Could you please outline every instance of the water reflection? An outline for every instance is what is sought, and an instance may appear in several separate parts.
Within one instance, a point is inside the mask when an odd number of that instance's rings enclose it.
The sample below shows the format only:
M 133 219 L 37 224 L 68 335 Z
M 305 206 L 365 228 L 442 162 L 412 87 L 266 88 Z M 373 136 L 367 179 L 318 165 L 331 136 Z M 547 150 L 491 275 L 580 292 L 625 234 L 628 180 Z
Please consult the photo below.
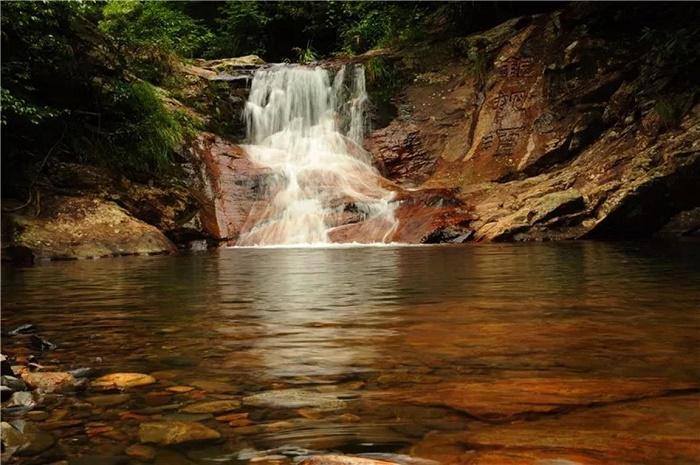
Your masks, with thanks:
M 661 384 L 700 381 L 700 249 L 697 245 L 568 243 L 544 244 L 318 249 L 228 249 L 189 256 L 133 258 L 61 263 L 26 269 L 5 269 L 2 277 L 3 329 L 30 322 L 60 347 L 44 358 L 61 367 L 93 366 L 103 371 L 168 371 L 169 377 L 152 388 L 161 391 L 170 384 L 191 384 L 203 380 L 225 383 L 240 397 L 276 389 L 301 389 L 342 399 L 342 410 L 316 418 L 314 413 L 278 408 L 250 410 L 258 429 L 230 432 L 236 440 L 196 452 L 203 455 L 236 451 L 238 447 L 272 448 L 282 445 L 349 450 L 399 451 L 416 442 L 430 431 L 465 431 L 469 418 L 437 405 L 430 392 L 461 394 L 454 386 L 501 386 L 500 398 L 490 399 L 488 389 L 479 400 L 484 411 L 510 397 L 510 384 L 525 378 L 587 382 L 600 386 L 643 377 L 658 379 Z M 144 408 L 146 397 L 133 396 L 129 409 Z M 3 339 L 3 350 L 15 350 L 12 339 Z M 91 421 L 110 421 L 95 413 Z

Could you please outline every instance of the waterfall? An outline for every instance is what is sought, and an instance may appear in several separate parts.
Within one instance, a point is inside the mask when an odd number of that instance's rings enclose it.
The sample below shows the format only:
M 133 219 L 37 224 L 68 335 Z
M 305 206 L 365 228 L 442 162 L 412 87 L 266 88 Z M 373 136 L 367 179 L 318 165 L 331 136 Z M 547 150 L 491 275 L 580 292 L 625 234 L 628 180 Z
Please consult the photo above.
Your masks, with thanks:
M 267 177 L 262 190 L 271 199 L 263 205 L 253 209 L 236 245 L 323 244 L 333 242 L 389 242 L 396 227 L 392 192 L 382 186 L 382 177 L 372 165 L 371 157 L 361 146 L 366 131 L 368 98 L 365 85 L 364 67 L 360 65 L 343 66 L 332 79 L 328 70 L 297 65 L 276 65 L 270 68 L 260 69 L 255 73 L 245 111 L 249 144 L 244 147 L 250 159 L 275 173 Z

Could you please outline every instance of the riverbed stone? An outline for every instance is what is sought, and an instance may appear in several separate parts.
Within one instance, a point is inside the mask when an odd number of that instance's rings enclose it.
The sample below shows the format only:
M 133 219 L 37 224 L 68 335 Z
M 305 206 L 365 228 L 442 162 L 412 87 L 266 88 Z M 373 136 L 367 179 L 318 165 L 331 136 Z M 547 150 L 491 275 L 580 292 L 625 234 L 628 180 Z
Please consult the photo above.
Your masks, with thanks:
M 113 373 L 96 379 L 92 382 L 91 387 L 102 390 L 119 389 L 126 389 L 153 384 L 157 381 L 153 376 L 140 373 Z
M 212 414 L 232 411 L 240 408 L 240 402 L 236 400 L 217 400 L 211 401 L 199 402 L 185 406 L 180 410 L 185 413 L 212 413 Z
M 62 392 L 73 389 L 78 385 L 78 381 L 69 373 L 65 372 L 27 372 L 22 375 L 23 380 L 30 386 L 38 390 L 45 392 Z
M 283 408 L 291 408 L 295 409 L 307 407 L 312 407 L 330 410 L 344 408 L 346 404 L 344 401 L 329 393 L 322 393 L 312 390 L 300 389 L 292 388 L 267 391 L 249 396 L 243 398 L 243 404 L 256 407 Z
M 119 405 L 124 403 L 130 400 L 131 396 L 128 394 L 108 394 L 104 395 L 100 395 L 87 397 L 85 400 L 91 404 L 98 407 L 109 407 Z
M 152 462 L 156 455 L 156 451 L 154 448 L 140 444 L 134 444 L 126 448 L 125 453 L 129 456 L 141 461 L 146 462 Z
M 7 375 L 3 375 L 0 379 L 0 384 L 7 387 L 12 391 L 23 391 L 27 390 L 26 384 L 20 379 L 14 376 Z
M 227 393 L 236 392 L 238 389 L 234 386 L 228 383 L 218 381 L 208 380 L 195 380 L 188 384 L 192 384 L 191 385 L 210 393 Z
M 301 465 L 397 465 L 397 462 L 379 459 L 342 455 L 329 454 L 327 455 L 316 455 L 303 458 L 298 464 Z
M 2 422 L 0 426 L 1 430 L 2 443 L 6 449 L 14 450 L 16 455 L 35 455 L 48 449 L 54 445 L 55 441 L 54 437 L 49 433 L 39 430 L 33 423 L 20 420 L 16 420 L 10 423 L 6 422 Z
M 656 396 L 676 391 L 700 388 L 700 383 L 686 382 L 676 382 L 655 378 L 638 378 L 626 379 L 553 377 L 529 377 L 480 381 L 468 380 L 435 384 L 425 387 L 413 386 L 409 392 L 395 393 L 395 398 L 400 398 L 404 395 L 418 403 L 436 406 L 443 406 L 462 411 L 485 420 L 507 420 L 525 417 L 529 415 L 565 411 L 569 409 L 591 404 L 604 404 L 645 397 Z
M 180 393 L 186 393 L 191 391 L 195 389 L 194 387 L 190 386 L 183 386 L 179 385 L 177 386 L 173 386 L 169 387 L 166 389 L 167 391 L 179 394 Z
M 219 439 L 222 435 L 217 431 L 198 423 L 192 422 L 166 421 L 161 422 L 146 422 L 141 424 L 139 428 L 139 438 L 142 443 L 152 443 L 164 445 L 168 445 L 210 440 Z
M 6 406 L 6 407 L 19 406 L 26 407 L 29 409 L 33 408 L 37 404 L 31 392 L 25 391 L 21 391 L 19 392 L 14 392 L 11 397 Z
M 700 395 L 692 394 L 678 396 L 658 397 L 598 407 L 587 407 L 562 415 L 546 415 L 534 417 L 527 421 L 492 424 L 477 422 L 471 425 L 467 431 L 451 433 L 439 432 L 430 433 L 410 450 L 413 455 L 433 459 L 445 464 L 464 463 L 483 465 L 541 465 L 545 464 L 620 465 L 646 464 L 665 465 L 694 464 L 700 455 L 700 439 L 697 433 L 697 413 L 700 406 Z

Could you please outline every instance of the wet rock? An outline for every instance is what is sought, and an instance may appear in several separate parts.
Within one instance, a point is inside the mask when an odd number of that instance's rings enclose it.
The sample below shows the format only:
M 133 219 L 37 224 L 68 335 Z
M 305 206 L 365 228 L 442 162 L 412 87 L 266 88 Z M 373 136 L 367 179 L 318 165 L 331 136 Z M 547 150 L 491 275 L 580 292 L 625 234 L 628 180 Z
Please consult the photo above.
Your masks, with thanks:
M 171 421 L 194 422 L 198 422 L 206 420 L 213 418 L 213 415 L 209 413 L 198 413 L 200 414 L 192 413 L 168 413 L 163 415 L 163 419 Z
M 69 370 L 68 373 L 69 373 L 76 378 L 84 378 L 89 377 L 95 373 L 95 368 L 85 367 L 84 368 L 80 368 L 72 370 Z
M 103 390 L 117 389 L 121 390 L 126 389 L 153 384 L 156 382 L 156 379 L 150 375 L 138 373 L 114 373 L 95 379 L 91 384 L 92 388 Z
M 12 246 L 29 248 L 34 259 L 74 259 L 135 254 L 150 254 L 175 252 L 176 248 L 156 227 L 134 218 L 114 202 L 96 198 L 65 196 L 42 196 L 42 207 L 39 216 L 16 214 L 6 215 L 8 228 L 12 231 Z
M 696 414 L 688 414 L 697 410 L 700 400 L 697 395 L 692 395 L 652 398 L 594 408 L 586 408 L 558 416 L 544 416 L 527 421 L 498 424 L 474 423 L 466 432 L 450 433 L 431 433 L 411 449 L 412 454 L 446 463 L 458 463 L 465 458 L 465 451 L 471 451 L 468 463 L 482 464 L 537 465 L 546 464 L 627 465 L 640 464 L 671 465 L 695 463 L 700 449 L 694 425 L 697 421 Z
M 13 370 L 12 369 L 11 364 L 7 357 L 4 354 L 0 354 L 0 358 L 1 374 L 3 377 L 6 376 L 15 376 L 15 374 Z
M 57 346 L 53 343 L 44 338 L 34 334 L 32 335 L 30 340 L 32 347 L 42 352 L 55 350 Z
M 283 389 L 277 390 L 267 391 L 249 396 L 243 398 L 243 404 L 248 406 L 276 408 L 289 408 L 296 409 L 306 407 L 313 407 L 321 409 L 338 409 L 346 407 L 346 403 L 333 394 L 301 389 Z
M 9 337 L 10 336 L 15 336 L 21 334 L 25 334 L 30 333 L 36 330 L 35 326 L 31 324 L 23 324 L 19 326 L 8 332 Z
M 14 392 L 11 397 L 6 406 L 8 407 L 17 406 L 25 407 L 29 409 L 33 408 L 37 404 L 31 392 L 21 391 L 19 392 Z
M 128 456 L 132 457 L 144 462 L 152 462 L 156 455 L 156 450 L 151 447 L 138 444 L 135 444 L 128 447 L 125 452 Z
M 129 463 L 129 457 L 125 456 L 97 455 L 86 455 L 88 456 L 74 457 L 69 458 L 69 465 L 123 465 Z
M 195 389 L 194 387 L 190 386 L 171 386 L 166 389 L 167 391 L 172 392 L 177 394 L 186 393 L 191 391 Z
M 7 387 L 12 391 L 23 391 L 27 390 L 26 384 L 20 379 L 14 376 L 8 375 L 3 375 L 0 379 L 0 384 Z
M 559 412 L 587 405 L 609 403 L 699 388 L 698 383 L 678 382 L 670 382 L 662 379 L 650 378 L 620 379 L 574 378 L 549 377 L 551 378 L 517 378 L 479 382 L 473 381 L 454 382 L 434 384 L 425 389 L 415 386 L 408 395 L 417 403 L 435 406 L 445 406 L 462 411 L 479 418 L 491 421 L 505 421 L 539 414 Z
M 38 390 L 45 392 L 63 392 L 74 389 L 80 384 L 73 376 L 66 372 L 27 372 L 22 375 L 23 380 L 30 386 Z
M 41 421 L 45 420 L 49 418 L 49 413 L 45 411 L 37 410 L 26 413 L 26 417 L 27 419 L 33 421 Z
M 237 392 L 238 388 L 228 383 L 218 381 L 204 380 L 196 380 L 188 384 L 192 384 L 191 385 L 210 393 L 228 393 Z
M 55 441 L 54 437 L 49 433 L 41 431 L 31 423 L 21 420 L 16 420 L 12 422 L 3 422 L 0 426 L 3 446 L 7 449 L 14 450 L 15 455 L 36 455 L 48 449 L 54 445 Z
M 109 395 L 105 395 L 91 396 L 86 398 L 85 400 L 90 403 L 98 407 L 110 407 L 123 404 L 129 401 L 131 397 L 129 394 L 113 394 Z
M 163 445 L 168 445 L 217 439 L 221 437 L 220 433 L 212 429 L 198 423 L 190 422 L 183 422 L 170 421 L 166 422 L 152 422 L 142 423 L 139 428 L 139 438 L 142 443 L 153 443 Z
M 396 465 L 396 462 L 385 460 L 353 456 L 339 455 L 317 455 L 315 456 L 306 457 L 299 461 L 299 465 Z
M 185 413 L 219 413 L 232 411 L 240 408 L 240 402 L 235 400 L 218 400 L 212 401 L 200 402 L 188 405 L 182 408 L 181 411 Z

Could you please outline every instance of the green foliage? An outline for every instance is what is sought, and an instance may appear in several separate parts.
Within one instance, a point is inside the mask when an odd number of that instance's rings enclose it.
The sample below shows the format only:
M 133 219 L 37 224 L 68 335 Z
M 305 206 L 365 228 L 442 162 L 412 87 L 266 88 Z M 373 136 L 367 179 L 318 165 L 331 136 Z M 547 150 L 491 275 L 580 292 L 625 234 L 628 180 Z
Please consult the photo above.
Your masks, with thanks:
M 107 135 L 109 150 L 102 155 L 108 155 L 103 159 L 115 168 L 132 173 L 164 173 L 170 165 L 172 151 L 185 139 L 186 129 L 174 113 L 166 109 L 155 87 L 148 83 L 142 81 L 131 84 L 120 85 L 113 94 L 115 113 L 121 113 L 124 120 L 115 130 Z
M 119 45 L 130 48 L 147 47 L 155 47 L 173 52 L 182 57 L 192 57 L 201 55 L 205 48 L 212 39 L 212 33 L 197 21 L 178 9 L 173 2 L 162 1 L 110 0 L 105 5 L 103 11 L 103 18 L 99 23 L 100 29 L 113 37 Z
M 264 54 L 266 50 L 264 35 L 272 33 L 265 28 L 271 19 L 263 9 L 263 5 L 258 2 L 226 1 L 219 11 L 220 17 L 217 21 L 218 27 L 216 37 L 206 55 L 211 56 L 228 57 L 252 54 Z
M 343 2 L 347 20 L 346 26 L 342 28 L 341 34 L 344 50 L 355 53 L 362 52 L 375 47 L 393 46 L 424 39 L 423 32 L 424 20 L 432 5 L 428 3 L 414 2 L 410 3 L 396 2 L 357 2 L 349 1 Z
M 313 62 L 319 60 L 316 53 L 309 43 L 305 48 L 296 47 L 293 49 L 297 54 L 297 62 L 303 64 L 309 64 Z

